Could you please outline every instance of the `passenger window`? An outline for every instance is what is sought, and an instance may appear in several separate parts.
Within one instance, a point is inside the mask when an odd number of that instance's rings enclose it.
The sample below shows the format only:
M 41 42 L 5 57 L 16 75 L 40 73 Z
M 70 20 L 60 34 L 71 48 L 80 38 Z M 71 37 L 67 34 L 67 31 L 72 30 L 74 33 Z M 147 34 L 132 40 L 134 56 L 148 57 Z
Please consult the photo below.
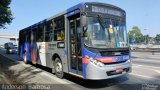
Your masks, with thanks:
M 45 42 L 47 42 L 51 41 L 51 35 L 53 30 L 52 29 L 52 22 L 50 20 L 48 23 L 47 21 L 45 32 Z
M 54 23 L 55 21 L 56 26 L 55 24 L 54 35 L 54 40 L 57 41 L 64 41 L 65 34 L 65 30 L 64 26 L 65 28 L 64 21 L 64 16 L 60 16 L 60 17 L 55 18 Z
M 45 40 L 46 42 L 53 41 L 64 41 L 65 35 L 65 26 L 64 21 L 65 23 L 64 18 L 64 16 L 59 16 L 61 17 L 57 17 L 47 22 L 45 32 Z
M 37 34 L 38 32 L 37 38 L 37 42 L 43 42 L 44 40 L 44 25 L 39 25 L 38 27 L 38 31 Z

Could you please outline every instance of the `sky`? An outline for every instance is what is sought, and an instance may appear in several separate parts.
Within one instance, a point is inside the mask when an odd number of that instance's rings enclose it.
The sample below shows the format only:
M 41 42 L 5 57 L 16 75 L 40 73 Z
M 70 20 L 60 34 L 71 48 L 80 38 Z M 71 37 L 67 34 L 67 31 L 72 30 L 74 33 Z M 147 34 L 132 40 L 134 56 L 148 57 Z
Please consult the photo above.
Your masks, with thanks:
M 7 29 L 0 29 L 0 34 L 18 35 L 19 31 L 20 30 L 31 25 L 47 18 L 65 10 L 79 3 L 84 2 L 98 2 L 107 3 L 118 6 L 119 7 L 125 10 L 127 14 L 126 22 L 128 31 L 132 29 L 133 26 L 138 26 L 141 30 L 141 31 L 144 35 L 148 34 L 153 37 L 157 36 L 156 35 L 156 34 L 160 34 L 160 28 L 159 30 L 160 22 L 160 9 L 159 11 L 160 5 L 160 0 L 12 0 L 11 4 L 10 5 L 13 15 L 14 19 L 10 25 L 6 25 Z M 7 39 L 0 39 L 0 44 L 8 41 L 7 40 Z

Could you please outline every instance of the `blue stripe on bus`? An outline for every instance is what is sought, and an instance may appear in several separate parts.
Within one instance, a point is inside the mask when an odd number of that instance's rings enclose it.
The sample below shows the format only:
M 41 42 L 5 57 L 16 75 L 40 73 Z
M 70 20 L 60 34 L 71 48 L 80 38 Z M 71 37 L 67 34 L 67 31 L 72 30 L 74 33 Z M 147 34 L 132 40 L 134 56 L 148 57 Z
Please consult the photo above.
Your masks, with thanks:
M 82 63 L 82 67 L 83 71 L 82 69 L 83 73 L 83 78 L 86 79 L 86 70 L 88 63 Z M 85 46 L 84 42 L 84 38 L 81 39 L 82 47 L 82 58 L 85 58 L 85 49 L 84 44 Z
M 39 27 L 38 26 L 45 23 L 46 21 L 47 20 L 43 20 L 35 24 L 30 27 L 31 29 L 35 29 Z
M 74 69 L 72 69 L 71 72 L 76 74 L 76 70 Z
M 67 13 L 67 17 L 80 13 L 80 12 L 81 11 L 77 10 L 69 13 Z
M 42 64 L 41 61 L 39 53 L 36 42 L 32 43 L 34 44 L 31 49 L 31 45 L 30 47 L 29 43 L 25 43 L 20 46 L 21 48 L 20 53 L 20 57 L 23 58 L 23 56 L 24 50 L 26 53 L 27 61 L 32 62 L 33 57 L 32 57 L 31 53 L 33 53 L 30 51 L 34 51 L 34 53 L 36 56 L 36 63 L 41 64 Z
M 25 43 L 25 46 L 24 47 L 26 52 L 27 58 L 27 60 L 31 62 L 31 56 L 30 51 L 30 47 L 29 43 Z
M 97 54 L 90 51 L 85 48 L 83 48 L 84 57 L 82 58 L 85 58 L 85 55 L 89 56 L 93 58 L 101 58 L 103 56 L 97 55 Z
M 77 74 L 77 70 L 73 69 L 72 68 L 71 72 Z M 84 74 L 80 71 L 78 71 L 79 76 L 80 75 L 82 75 Z
M 99 55 L 97 55 L 97 54 L 92 52 L 88 50 L 84 47 L 84 38 L 82 38 L 82 58 L 86 58 L 86 56 L 89 56 L 95 59 L 97 58 L 101 58 L 112 57 L 116 60 L 114 61 L 117 62 L 125 61 L 131 58 L 131 54 L 129 53 L 128 55 L 116 56 L 103 56 L 103 57 Z
M 68 9 L 67 10 L 67 17 L 71 15 L 69 14 L 73 11 L 80 9 L 80 11 L 83 7 L 84 3 L 79 3 L 81 4 L 78 4 Z M 77 12 L 74 13 L 77 14 Z
M 85 80 L 86 78 L 86 71 L 88 63 L 87 65 L 87 63 L 83 63 L 83 76 Z
M 116 62 L 118 62 L 125 61 L 131 58 L 130 55 L 131 54 L 119 56 L 105 56 L 101 57 L 103 56 L 97 55 L 97 54 L 90 51 L 83 47 L 83 51 L 82 49 L 83 54 L 83 58 L 85 58 L 85 54 L 87 56 L 89 56 L 95 59 L 97 58 L 101 58 L 112 57 L 116 59 L 115 63 Z
M 31 61 L 30 48 L 28 43 L 25 43 L 21 45 L 20 48 L 20 57 L 23 58 L 24 50 L 26 53 L 27 61 Z

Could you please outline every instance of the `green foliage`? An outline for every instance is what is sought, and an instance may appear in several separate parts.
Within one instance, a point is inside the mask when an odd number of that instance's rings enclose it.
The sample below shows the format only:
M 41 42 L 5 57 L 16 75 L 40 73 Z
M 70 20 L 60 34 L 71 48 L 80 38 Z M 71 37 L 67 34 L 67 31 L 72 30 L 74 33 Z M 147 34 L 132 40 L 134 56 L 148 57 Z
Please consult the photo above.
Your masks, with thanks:
M 150 39 L 149 35 L 144 35 L 143 38 L 142 42 L 145 42 L 143 43 L 148 44 L 149 43 L 149 39 Z
M 160 43 L 160 34 L 157 34 L 155 38 L 158 43 Z
M 140 29 L 136 26 L 134 26 L 130 32 L 129 30 L 129 42 L 132 43 L 139 43 L 143 42 L 143 36 Z
M 11 10 L 9 6 L 11 2 L 11 0 L 0 0 L 0 28 L 7 28 L 5 26 L 6 24 L 10 24 L 11 23 L 13 19 Z

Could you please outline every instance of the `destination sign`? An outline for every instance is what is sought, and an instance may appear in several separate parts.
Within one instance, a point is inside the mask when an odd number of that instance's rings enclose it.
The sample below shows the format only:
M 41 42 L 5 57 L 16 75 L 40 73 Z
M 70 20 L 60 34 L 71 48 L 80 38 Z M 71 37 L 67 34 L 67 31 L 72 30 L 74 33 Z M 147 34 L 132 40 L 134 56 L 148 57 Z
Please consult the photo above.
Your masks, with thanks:
M 92 6 L 92 12 L 102 13 L 107 14 L 118 16 L 123 16 L 125 14 L 121 11 L 119 11 L 114 9 L 103 7 L 96 6 Z

